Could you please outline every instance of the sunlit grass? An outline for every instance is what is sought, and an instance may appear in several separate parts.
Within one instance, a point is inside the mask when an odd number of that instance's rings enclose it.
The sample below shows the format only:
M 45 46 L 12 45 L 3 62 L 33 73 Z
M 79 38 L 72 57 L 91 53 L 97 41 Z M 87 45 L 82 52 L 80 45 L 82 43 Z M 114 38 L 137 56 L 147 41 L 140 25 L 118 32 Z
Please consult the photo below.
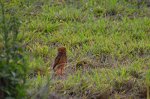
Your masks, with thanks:
M 137 8 L 137 3 L 131 3 L 127 0 L 123 0 L 118 2 L 118 0 L 83 0 L 79 1 L 71 0 L 61 0 L 65 2 L 57 0 L 48 0 L 39 2 L 35 0 L 30 1 L 23 1 L 25 5 L 21 7 L 20 13 L 25 13 L 22 17 L 22 25 L 20 29 L 20 32 L 24 33 L 24 44 L 25 48 L 30 54 L 30 62 L 31 74 L 35 72 L 40 75 L 34 77 L 29 78 L 27 83 L 31 84 L 29 89 L 30 92 L 34 93 L 38 92 L 49 81 L 49 87 L 48 93 L 56 93 L 60 95 L 65 96 L 88 97 L 107 96 L 111 95 L 116 98 L 121 98 L 121 95 L 129 94 L 129 96 L 138 96 L 139 92 L 144 90 L 145 86 L 147 89 L 146 93 L 148 96 L 149 86 L 149 77 L 150 53 L 150 12 L 148 7 L 143 3 L 140 9 Z M 90 66 L 94 66 L 88 70 L 84 71 L 80 70 L 73 70 L 68 73 L 66 72 L 64 79 L 59 78 L 54 79 L 52 76 L 53 72 L 50 68 L 57 53 L 57 47 L 64 46 L 67 48 L 68 64 L 68 68 L 74 68 L 76 64 L 86 58 L 90 61 Z M 127 88 L 128 84 L 131 85 L 131 94 L 127 93 Z M 138 87 L 142 89 L 137 91 Z M 47 77 L 50 78 L 52 77 L 52 79 L 47 79 Z M 42 70 L 42 77 L 40 74 Z M 46 73 L 50 71 L 49 75 Z M 20 3 L 18 1 L 16 4 Z

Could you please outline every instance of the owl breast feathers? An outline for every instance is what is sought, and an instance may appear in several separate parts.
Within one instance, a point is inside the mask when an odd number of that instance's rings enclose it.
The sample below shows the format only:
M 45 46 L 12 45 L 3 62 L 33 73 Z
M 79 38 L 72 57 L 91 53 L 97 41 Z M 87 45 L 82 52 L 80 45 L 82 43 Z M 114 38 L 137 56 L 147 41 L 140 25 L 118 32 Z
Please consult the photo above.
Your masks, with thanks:
M 64 70 L 64 66 L 66 65 L 67 61 L 66 48 L 64 47 L 60 47 L 59 49 L 58 47 L 58 52 L 57 57 L 56 57 L 53 65 L 53 69 L 56 73 L 57 74 L 62 74 L 62 73 Z

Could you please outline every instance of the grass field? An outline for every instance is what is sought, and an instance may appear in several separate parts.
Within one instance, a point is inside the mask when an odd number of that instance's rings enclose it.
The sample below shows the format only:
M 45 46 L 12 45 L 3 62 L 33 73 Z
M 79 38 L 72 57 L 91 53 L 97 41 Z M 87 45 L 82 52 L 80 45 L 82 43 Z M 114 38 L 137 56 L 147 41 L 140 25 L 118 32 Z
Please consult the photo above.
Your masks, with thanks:
M 28 94 L 29 98 L 57 98 L 71 98 L 79 99 L 77 98 L 86 99 L 106 99 L 110 98 L 115 99 L 149 99 L 150 97 L 150 24 L 150 2 L 145 0 L 141 2 L 134 0 L 22 0 L 24 1 L 14 0 L 10 1 L 8 0 L 9 8 L 15 7 L 22 24 L 20 28 L 21 36 L 24 36 L 24 40 L 23 45 L 26 51 L 30 56 L 29 61 L 30 71 L 30 75 L 28 78 L 27 85 L 29 85 Z M 55 77 L 53 74 L 52 65 L 57 53 L 57 48 L 64 45 L 67 49 L 68 63 L 65 70 L 65 75 L 62 77 Z M 76 64 L 84 62 L 82 65 L 85 69 L 76 69 Z

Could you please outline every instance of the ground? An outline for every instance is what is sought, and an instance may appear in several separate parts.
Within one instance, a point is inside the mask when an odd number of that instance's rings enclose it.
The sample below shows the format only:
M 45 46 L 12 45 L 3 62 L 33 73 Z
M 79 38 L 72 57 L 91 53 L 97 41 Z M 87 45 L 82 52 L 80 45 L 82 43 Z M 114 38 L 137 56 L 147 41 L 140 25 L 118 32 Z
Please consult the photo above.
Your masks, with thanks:
M 73 97 L 74 98 L 80 98 L 84 99 L 89 98 L 105 99 L 109 98 L 120 99 L 141 99 L 141 98 L 145 99 L 149 97 L 150 85 L 150 38 L 150 8 L 149 6 L 150 2 L 145 0 L 141 1 L 127 0 L 39 0 L 23 0 L 21 5 L 17 8 L 18 10 L 18 14 L 21 18 L 22 22 L 20 30 L 24 37 L 23 47 L 30 55 L 29 62 L 30 70 L 27 85 L 29 85 L 28 94 L 29 97 L 36 98 L 44 97 L 67 98 Z M 57 47 L 64 46 L 67 48 L 68 63 L 66 67 L 64 76 L 60 77 L 56 77 L 53 72 L 52 67 L 53 62 L 57 53 Z M 21 1 L 17 1 L 15 2 L 11 2 L 11 5 L 21 4 Z M 76 68 L 79 63 L 83 68 Z

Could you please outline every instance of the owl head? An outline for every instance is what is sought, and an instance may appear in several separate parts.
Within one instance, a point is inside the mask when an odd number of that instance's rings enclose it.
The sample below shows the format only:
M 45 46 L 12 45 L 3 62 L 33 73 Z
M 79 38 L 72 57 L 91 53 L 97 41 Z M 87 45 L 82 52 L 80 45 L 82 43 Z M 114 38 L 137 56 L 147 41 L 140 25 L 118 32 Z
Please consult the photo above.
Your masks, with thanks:
M 59 53 L 66 53 L 66 48 L 64 47 L 59 47 L 58 50 Z

